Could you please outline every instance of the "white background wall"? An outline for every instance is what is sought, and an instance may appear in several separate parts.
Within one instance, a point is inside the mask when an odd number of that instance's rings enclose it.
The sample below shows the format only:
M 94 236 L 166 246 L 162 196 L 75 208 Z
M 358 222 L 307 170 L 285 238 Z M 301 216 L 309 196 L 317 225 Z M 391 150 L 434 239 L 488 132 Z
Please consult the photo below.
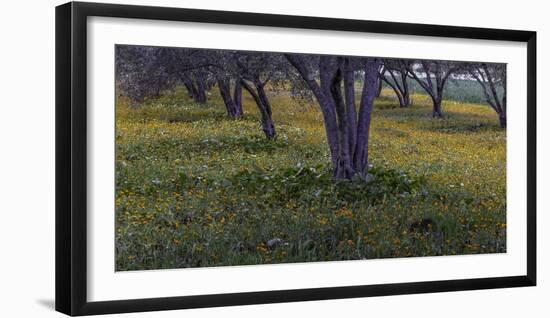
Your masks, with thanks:
M 54 295 L 54 7 L 63 1 L 26 0 L 6 2 L 2 5 L 0 23 L 0 228 L 0 317 L 59 317 L 64 316 L 53 311 Z M 549 209 L 550 170 L 542 164 L 550 160 L 549 147 L 545 139 L 550 137 L 550 125 L 542 125 L 550 118 L 549 97 L 545 93 L 550 81 L 542 76 L 549 71 L 550 42 L 550 26 L 544 1 L 497 1 L 463 0 L 451 2 L 416 0 L 370 1 L 339 0 L 333 2 L 288 0 L 266 1 L 251 0 L 125 1 L 110 2 L 197 8 L 394 21 L 533 30 L 538 31 L 538 198 L 539 286 L 532 288 L 523 288 L 370 298 L 178 311 L 120 315 L 116 317 L 235 317 L 291 317 L 304 315 L 322 317 L 354 315 L 376 317 L 516 317 L 520 316 L 541 317 L 550 315 L 550 280 L 545 266 L 548 260 L 550 235 L 543 230 L 549 219 L 545 212 Z

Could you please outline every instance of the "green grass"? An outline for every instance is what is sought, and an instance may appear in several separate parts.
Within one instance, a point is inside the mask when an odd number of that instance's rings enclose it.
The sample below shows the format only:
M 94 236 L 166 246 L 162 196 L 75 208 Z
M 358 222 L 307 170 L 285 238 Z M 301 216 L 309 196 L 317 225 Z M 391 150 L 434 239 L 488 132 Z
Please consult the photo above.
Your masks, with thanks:
M 506 134 L 498 126 L 496 113 L 484 105 L 444 102 L 445 120 L 432 120 L 428 99 L 422 95 L 414 95 L 415 106 L 400 110 L 388 90 L 377 100 L 373 117 L 370 157 L 374 166 L 368 180 L 333 182 L 328 165 L 330 161 L 321 115 L 315 105 L 299 104 L 283 94 L 271 96 L 278 137 L 274 142 L 265 140 L 259 124 L 259 115 L 251 99 L 245 94 L 245 118 L 238 120 L 227 119 L 218 95 L 213 94 L 206 106 L 194 104 L 185 98 L 183 91 L 178 90 L 133 109 L 124 98 L 117 101 L 116 210 L 116 270 L 127 270 L 381 258 L 506 252 Z M 434 222 L 430 227 L 418 227 L 422 220 L 428 218 Z

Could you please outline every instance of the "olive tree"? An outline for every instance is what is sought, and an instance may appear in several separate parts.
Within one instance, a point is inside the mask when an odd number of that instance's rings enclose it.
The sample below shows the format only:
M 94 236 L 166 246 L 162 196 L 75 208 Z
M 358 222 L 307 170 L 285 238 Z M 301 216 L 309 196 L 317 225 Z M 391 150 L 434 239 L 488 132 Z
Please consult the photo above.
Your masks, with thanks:
M 465 67 L 470 75 L 477 81 L 481 87 L 487 103 L 493 108 L 498 115 L 501 128 L 506 128 L 507 123 L 506 100 L 506 64 L 490 63 L 470 63 Z
M 357 58 L 341 56 L 321 56 L 297 54 L 284 54 L 288 61 L 293 65 L 315 97 L 323 116 L 326 135 L 330 151 L 335 179 L 350 179 L 357 175 L 364 176 L 367 172 L 370 126 L 374 100 L 377 94 L 381 60 L 377 58 Z M 357 71 L 363 73 L 363 82 L 358 111 L 355 98 L 355 75 Z
M 276 132 L 275 125 L 272 114 L 272 108 L 266 88 L 268 83 L 285 78 L 285 74 L 288 69 L 288 64 L 282 55 L 277 53 L 251 52 L 235 52 L 234 59 L 237 71 L 236 75 L 242 88 L 250 94 L 257 106 L 261 116 L 262 129 L 268 139 L 272 139 L 276 137 Z
M 443 118 L 442 102 L 445 85 L 452 74 L 460 69 L 460 65 L 458 63 L 450 61 L 430 60 L 411 60 L 407 67 L 407 70 L 411 77 L 413 77 L 430 97 L 432 101 L 432 117 L 437 118 Z
M 401 59 L 384 59 L 382 67 L 380 73 L 380 77 L 381 81 L 385 82 L 394 92 L 399 102 L 400 107 L 406 107 L 410 106 L 411 102 L 410 97 L 410 92 L 408 82 L 408 78 L 409 74 L 408 69 L 411 68 L 410 61 Z

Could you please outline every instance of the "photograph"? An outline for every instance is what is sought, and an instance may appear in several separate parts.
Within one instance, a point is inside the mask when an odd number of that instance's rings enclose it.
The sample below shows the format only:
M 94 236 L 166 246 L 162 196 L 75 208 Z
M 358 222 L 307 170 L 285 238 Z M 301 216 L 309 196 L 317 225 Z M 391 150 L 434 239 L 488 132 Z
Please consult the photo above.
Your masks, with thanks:
M 463 1 L 446 6 L 435 0 L 403 1 L 272 1 L 77 0 L 6 1 L 2 23 L 2 119 L 1 130 L 2 244 L 0 317 L 70 317 L 287 318 L 296 317 L 333 318 L 368 313 L 369 317 L 444 318 L 491 317 L 549 317 L 550 273 L 540 262 L 550 261 L 550 233 L 545 231 L 550 207 L 550 147 L 545 143 L 550 134 L 550 94 L 543 93 L 550 81 L 544 74 L 550 65 L 543 57 L 550 55 L 550 24 L 544 2 Z
M 506 64 L 476 61 L 431 60 L 412 57 L 407 58 L 333 55 L 128 45 L 116 44 L 115 49 L 116 139 L 115 180 L 115 243 L 116 271 L 356 260 L 497 253 L 506 253 Z

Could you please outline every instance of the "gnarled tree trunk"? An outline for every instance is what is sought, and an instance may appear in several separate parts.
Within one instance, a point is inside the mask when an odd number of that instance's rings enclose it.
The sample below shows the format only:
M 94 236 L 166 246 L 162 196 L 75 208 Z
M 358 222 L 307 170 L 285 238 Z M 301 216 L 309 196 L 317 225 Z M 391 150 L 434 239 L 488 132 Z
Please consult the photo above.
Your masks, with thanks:
M 380 75 L 380 79 L 386 83 L 387 85 L 391 87 L 395 94 L 398 99 L 401 108 L 410 106 L 410 96 L 408 84 L 407 79 L 406 70 L 400 70 L 388 69 L 384 68 L 384 69 Z M 399 72 L 399 76 L 395 76 L 394 72 Z M 390 77 L 391 78 L 387 78 L 386 73 L 389 73 Z
M 248 91 L 255 101 L 256 105 L 257 105 L 261 115 L 261 119 L 262 129 L 265 135 L 269 139 L 274 139 L 276 135 L 275 125 L 273 121 L 272 116 L 271 106 L 263 85 L 258 79 L 254 81 L 253 85 L 251 85 L 244 80 L 241 83 L 243 88 Z
M 364 175 L 368 164 L 369 154 L 368 150 L 370 138 L 370 127 L 375 96 L 373 89 L 378 78 L 378 70 L 380 63 L 377 59 L 368 59 L 365 66 L 364 86 L 363 87 L 360 105 L 359 117 L 357 131 L 357 141 L 354 159 L 354 164 L 357 172 Z
M 218 82 L 218 86 L 220 93 L 221 96 L 223 100 L 229 117 L 233 118 L 237 118 L 241 116 L 243 111 L 239 112 L 239 111 L 236 104 L 233 99 L 230 89 L 230 81 L 227 79 L 219 79 Z
M 378 88 L 380 60 L 373 58 L 369 58 L 358 60 L 348 57 L 319 56 L 319 71 L 309 69 L 308 65 L 303 56 L 295 54 L 287 54 L 286 56 L 289 61 L 298 71 L 308 86 L 312 91 L 322 111 L 327 139 L 329 145 L 335 179 L 350 179 L 357 175 L 365 175 L 368 163 L 369 132 L 374 101 Z M 364 71 L 364 80 L 358 116 L 356 110 L 354 91 L 354 68 L 353 64 L 361 64 Z M 319 76 L 319 82 L 315 79 L 317 72 Z M 344 88 L 344 93 L 342 93 L 342 83 Z
M 181 79 L 188 93 L 188 96 L 193 99 L 194 102 L 202 104 L 206 103 L 207 100 L 205 82 L 200 79 L 194 79 L 188 76 L 182 76 Z
M 410 64 L 407 69 L 408 73 L 412 76 L 432 99 L 432 116 L 435 118 L 444 118 L 442 107 L 443 94 L 445 85 L 449 77 L 457 70 L 457 66 L 448 66 L 442 61 L 428 61 L 422 60 L 420 63 L 425 74 L 425 78 L 420 78 Z

